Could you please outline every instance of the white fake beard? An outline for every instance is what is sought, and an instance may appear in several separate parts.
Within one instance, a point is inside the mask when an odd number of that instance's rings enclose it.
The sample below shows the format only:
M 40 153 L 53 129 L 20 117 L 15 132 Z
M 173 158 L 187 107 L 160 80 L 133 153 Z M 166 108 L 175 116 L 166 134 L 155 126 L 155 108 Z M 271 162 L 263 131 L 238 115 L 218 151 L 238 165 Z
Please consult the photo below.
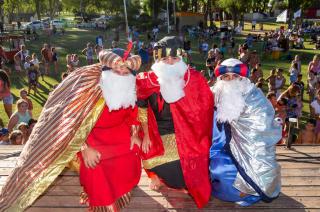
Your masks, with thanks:
M 186 64 L 181 59 L 180 61 L 175 63 L 172 65 L 167 64 L 161 61 L 160 62 L 156 62 L 151 68 L 154 72 L 158 78 L 158 80 L 160 87 L 160 92 L 162 96 L 167 103 L 172 103 L 177 101 L 183 97 L 185 96 L 184 87 L 185 87 L 185 83 L 184 76 L 188 68 Z
M 103 71 L 101 75 L 100 84 L 100 86 L 102 90 L 102 94 L 108 107 L 110 112 L 113 110 L 117 110 L 121 108 L 127 108 L 131 106 L 133 108 L 135 105 L 137 99 L 136 94 L 136 78 L 131 74 L 123 76 L 117 74 L 111 71 Z
M 225 81 L 219 79 L 211 89 L 215 96 L 215 105 L 217 109 L 216 117 L 217 115 L 217 121 L 221 123 L 225 122 L 229 122 L 236 121 L 244 110 L 246 105 L 244 95 L 248 93 L 255 85 L 249 81 L 251 80 L 242 77 L 237 79 L 229 81 Z

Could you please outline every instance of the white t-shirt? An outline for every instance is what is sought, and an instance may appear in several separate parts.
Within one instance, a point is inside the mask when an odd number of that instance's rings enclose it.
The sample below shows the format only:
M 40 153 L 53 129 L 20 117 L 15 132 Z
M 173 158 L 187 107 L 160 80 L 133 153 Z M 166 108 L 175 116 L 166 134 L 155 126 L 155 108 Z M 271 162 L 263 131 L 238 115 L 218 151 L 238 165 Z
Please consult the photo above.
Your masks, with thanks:
M 320 105 L 317 100 L 314 100 L 311 104 L 311 106 L 314 110 L 316 114 L 320 114 Z

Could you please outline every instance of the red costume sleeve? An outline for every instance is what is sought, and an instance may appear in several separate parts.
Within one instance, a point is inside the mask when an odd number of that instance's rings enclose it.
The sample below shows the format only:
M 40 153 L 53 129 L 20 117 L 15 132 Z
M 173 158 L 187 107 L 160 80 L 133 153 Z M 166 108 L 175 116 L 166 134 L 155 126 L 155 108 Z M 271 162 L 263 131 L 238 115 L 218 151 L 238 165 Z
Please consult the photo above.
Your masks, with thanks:
M 164 148 L 162 142 L 161 137 L 158 131 L 158 128 L 156 120 L 153 112 L 150 106 L 148 104 L 147 111 L 148 127 L 150 140 L 151 142 L 151 147 L 148 153 L 145 153 L 141 150 L 140 155 L 143 160 L 149 159 L 156 156 L 163 155 L 164 153 Z M 160 91 L 160 87 L 155 85 L 157 85 L 156 77 L 157 78 L 154 73 L 148 74 L 150 73 L 145 72 L 140 74 L 137 77 L 137 92 L 138 100 L 145 100 L 151 95 L 154 93 L 159 93 Z M 143 138 L 143 133 L 141 133 L 141 134 Z M 153 81 L 154 83 L 150 82 Z
M 203 76 L 198 72 L 194 70 L 190 70 L 190 79 L 185 88 L 185 97 L 178 101 L 170 105 L 171 110 L 174 122 L 177 144 L 184 177 L 188 190 L 193 197 L 198 207 L 201 208 L 205 206 L 208 202 L 211 194 L 211 186 L 209 176 L 209 151 L 212 139 L 213 113 L 214 108 L 213 95 Z

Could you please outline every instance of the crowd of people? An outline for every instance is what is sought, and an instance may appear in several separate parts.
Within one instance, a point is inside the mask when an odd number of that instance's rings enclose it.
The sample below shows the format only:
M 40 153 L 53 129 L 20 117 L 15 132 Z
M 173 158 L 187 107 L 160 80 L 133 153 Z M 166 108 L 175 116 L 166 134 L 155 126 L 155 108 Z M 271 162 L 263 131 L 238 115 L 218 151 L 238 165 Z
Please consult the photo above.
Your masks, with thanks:
M 237 55 L 241 62 L 247 65 L 251 71 L 250 80 L 259 88 L 263 89 L 266 93 L 267 97 L 273 105 L 277 115 L 283 123 L 283 141 L 288 138 L 289 120 L 293 118 L 297 120 L 297 126 L 299 129 L 299 120 L 302 116 L 303 98 L 305 92 L 309 95 L 310 120 L 308 122 L 307 126 L 315 124 L 314 129 L 314 139 L 302 138 L 306 135 L 302 128 L 296 143 L 307 143 L 312 140 L 315 144 L 320 142 L 320 101 L 318 94 L 320 87 L 319 77 L 320 73 L 320 55 L 315 55 L 313 59 L 309 64 L 307 72 L 307 83 L 302 82 L 303 75 L 300 56 L 295 54 L 288 71 L 280 67 L 276 67 L 270 70 L 270 74 L 266 77 L 266 72 L 262 70 L 262 63 L 259 52 L 252 50 L 255 41 L 262 40 L 263 50 L 272 52 L 272 48 L 280 48 L 285 51 L 291 48 L 297 48 L 297 44 L 303 46 L 303 41 L 291 38 L 296 35 L 291 31 L 282 29 L 274 31 L 266 32 L 263 38 L 259 36 L 254 36 L 249 33 L 244 43 L 239 46 L 237 54 L 235 47 L 235 40 L 233 36 L 221 36 L 220 43 L 214 43 L 209 48 L 210 34 L 210 30 L 203 30 L 198 37 L 198 51 L 205 59 L 206 70 L 201 71 L 209 79 L 208 83 L 211 87 L 215 82 L 214 70 L 226 57 L 226 55 L 233 56 Z M 5 66 L 7 59 L 5 55 L 0 52 L 1 64 L 4 67 L 0 74 L 0 80 L 4 86 L 1 98 L 3 101 L 5 111 L 10 119 L 8 126 L 3 126 L 8 135 L 13 132 L 17 133 L 18 127 L 21 123 L 31 129 L 32 125 L 35 121 L 32 117 L 32 102 L 27 96 L 33 91 L 34 95 L 37 95 L 39 84 L 39 77 L 44 81 L 44 76 L 50 74 L 50 63 L 54 66 L 53 74 L 58 74 L 62 70 L 58 70 L 59 64 L 57 49 L 45 43 L 40 51 L 41 59 L 38 59 L 36 52 L 30 53 L 24 44 L 20 46 L 20 50 L 14 56 L 14 71 L 19 72 L 25 72 L 28 79 L 28 88 L 20 90 L 20 99 L 16 102 L 17 108 L 15 114 L 12 109 L 13 101 L 13 97 L 10 92 L 10 69 Z M 130 32 L 133 42 L 133 47 L 136 53 L 141 57 L 142 63 L 140 72 L 146 71 L 150 69 L 154 56 L 154 46 L 158 37 L 159 31 L 158 27 L 154 27 L 149 33 L 145 42 L 140 39 L 139 31 L 133 27 Z M 97 62 L 99 53 L 103 48 L 103 38 L 100 34 L 96 39 L 96 43 L 90 41 L 80 53 L 84 55 L 88 66 Z M 190 37 L 181 35 L 179 37 L 182 43 L 182 50 L 179 54 L 187 64 L 194 67 L 192 56 L 192 49 Z M 66 78 L 69 74 L 79 67 L 79 54 L 66 54 L 66 67 L 61 76 L 62 79 Z M 111 45 L 111 49 L 118 49 L 118 43 L 115 38 Z M 2 142 L 3 144 L 16 143 L 12 141 L 10 142 Z M 289 80 L 287 81 L 284 75 L 289 75 Z M 24 136 L 24 140 L 22 143 L 26 142 L 27 136 Z M 290 85 L 286 90 L 286 85 Z

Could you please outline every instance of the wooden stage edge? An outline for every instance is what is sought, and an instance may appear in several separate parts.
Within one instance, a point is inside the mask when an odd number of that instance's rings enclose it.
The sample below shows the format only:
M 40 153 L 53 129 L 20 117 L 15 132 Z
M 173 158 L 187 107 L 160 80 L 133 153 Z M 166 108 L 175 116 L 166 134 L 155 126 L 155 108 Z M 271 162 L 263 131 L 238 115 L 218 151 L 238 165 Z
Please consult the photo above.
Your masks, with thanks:
M 235 204 L 212 199 L 206 207 L 200 210 L 197 209 L 191 197 L 184 193 L 166 188 L 158 192 L 150 190 L 148 186 L 148 179 L 144 171 L 138 186 L 133 190 L 130 205 L 122 211 L 129 212 L 175 212 L 173 211 L 184 212 L 200 211 L 207 212 L 243 212 L 247 211 L 254 212 L 301 212 L 305 211 L 312 212 L 320 212 L 320 146 L 302 146 L 293 146 L 292 149 L 287 149 L 283 146 L 277 146 L 277 158 L 282 168 L 282 191 L 278 198 L 271 203 L 260 202 L 250 207 L 241 207 Z M 31 207 L 25 210 L 29 212 L 78 212 L 87 211 L 86 207 L 79 204 L 79 194 L 81 190 L 77 173 L 66 169 L 47 190 L 43 195 L 39 197 Z M 19 155 L 23 146 L 15 146 L 0 146 L 0 189 L 4 184 L 6 179 L 15 166 Z

